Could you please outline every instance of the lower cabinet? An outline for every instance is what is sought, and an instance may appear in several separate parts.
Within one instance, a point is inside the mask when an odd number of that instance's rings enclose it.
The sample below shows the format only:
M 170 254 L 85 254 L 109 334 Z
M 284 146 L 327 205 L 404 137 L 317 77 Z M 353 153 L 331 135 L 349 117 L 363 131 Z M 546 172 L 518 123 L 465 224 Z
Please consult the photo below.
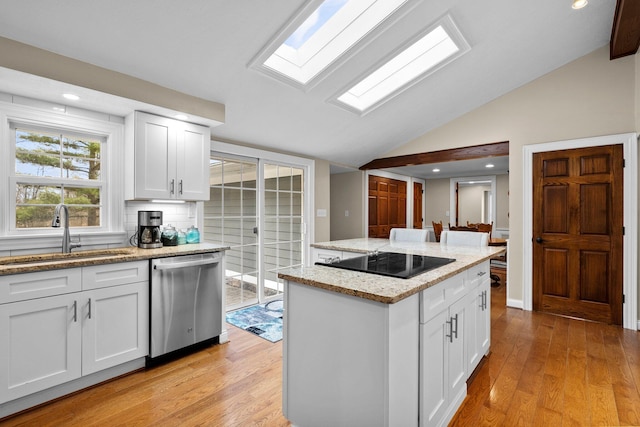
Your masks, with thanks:
M 0 404 L 47 388 L 73 380 L 81 376 L 81 325 L 78 313 L 78 294 L 68 294 L 0 305 L 0 336 L 2 340 L 0 347 L 0 366 L 3 371 L 0 377 Z
M 420 426 L 435 426 L 444 424 L 451 418 L 466 395 L 467 365 L 465 355 L 465 340 L 466 298 L 461 298 L 420 326 L 421 331 L 420 344 Z
M 491 306 L 490 279 L 489 271 L 490 267 L 489 263 L 483 263 L 467 272 L 468 275 L 467 282 L 469 289 L 466 299 L 466 307 L 467 315 L 465 325 L 467 346 L 466 347 L 466 355 L 467 371 L 469 376 L 471 375 L 480 362 L 483 356 L 488 353 L 490 345 L 490 324 L 491 320 L 490 311 Z
M 0 392 L 0 404 L 136 359 L 148 354 L 149 291 L 148 280 L 148 261 L 90 266 L 87 271 L 98 271 L 109 278 L 102 288 L 0 304 Z M 25 273 L 14 279 L 28 284 L 40 276 Z M 122 280 L 123 274 L 130 275 L 132 271 L 137 272 L 129 279 Z M 132 283 L 119 283 L 129 281 L 138 280 Z
M 128 361 L 148 354 L 149 287 L 148 282 L 141 282 L 89 291 L 82 293 L 86 303 L 82 311 L 82 374 L 87 375 Z
M 490 344 L 490 295 L 489 262 L 484 262 L 421 292 L 420 304 L 420 427 L 446 425 L 451 419 L 466 396 L 466 382 L 484 355 L 488 353 Z

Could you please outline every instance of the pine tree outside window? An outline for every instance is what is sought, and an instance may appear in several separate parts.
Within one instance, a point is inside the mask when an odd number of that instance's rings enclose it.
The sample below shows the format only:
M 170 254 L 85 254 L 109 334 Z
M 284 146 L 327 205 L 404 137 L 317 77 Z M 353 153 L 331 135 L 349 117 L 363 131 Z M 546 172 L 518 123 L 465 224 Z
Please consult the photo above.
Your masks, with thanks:
M 17 230 L 50 228 L 55 206 L 60 203 L 68 204 L 70 228 L 100 228 L 102 224 L 102 208 L 105 185 L 102 169 L 102 157 L 106 138 L 101 136 L 76 134 L 64 129 L 42 129 L 12 123 L 11 128 L 15 156 L 13 180 L 15 187 L 15 220 L 10 228 Z

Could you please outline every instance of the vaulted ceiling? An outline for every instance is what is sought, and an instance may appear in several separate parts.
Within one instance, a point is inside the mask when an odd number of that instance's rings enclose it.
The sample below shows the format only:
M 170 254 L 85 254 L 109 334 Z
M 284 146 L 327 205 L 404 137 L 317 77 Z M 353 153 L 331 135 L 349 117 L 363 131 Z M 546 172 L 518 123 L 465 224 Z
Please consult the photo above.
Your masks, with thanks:
M 248 67 L 252 60 L 280 31 L 302 6 L 301 0 L 256 1 L 252 0 L 151 0 L 90 2 L 82 0 L 22 0 L 3 3 L 0 18 L 0 36 L 135 77 L 184 93 L 224 104 L 227 108 L 224 124 L 213 129 L 212 134 L 216 138 L 328 160 L 334 163 L 358 167 L 423 134 L 608 43 L 610 39 L 616 2 L 605 0 L 591 0 L 586 8 L 573 11 L 570 0 L 542 0 L 527 2 L 508 0 L 493 0 L 488 3 L 475 0 L 411 0 L 389 28 L 357 47 L 350 57 L 312 88 L 302 91 Z M 469 52 L 382 106 L 362 117 L 326 101 L 373 67 L 444 14 L 450 15 L 471 47 Z M 29 91 L 29 85 L 13 80 L 11 73 L 0 74 L 0 91 L 18 94 Z M 106 100 L 101 110 L 119 114 L 132 106 L 112 105 Z M 40 98 L 54 97 L 53 86 L 38 92 Z

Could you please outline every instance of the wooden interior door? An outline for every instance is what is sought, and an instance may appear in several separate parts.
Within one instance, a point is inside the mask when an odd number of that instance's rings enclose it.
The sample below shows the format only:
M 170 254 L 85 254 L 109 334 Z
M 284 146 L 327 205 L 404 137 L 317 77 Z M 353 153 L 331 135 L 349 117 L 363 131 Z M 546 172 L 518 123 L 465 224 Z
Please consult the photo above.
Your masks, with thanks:
M 390 228 L 406 228 L 407 183 L 403 181 L 371 175 L 369 175 L 368 186 L 368 202 L 369 208 L 368 237 L 372 237 L 389 238 Z
M 623 162 L 622 145 L 606 146 L 533 154 L 533 305 L 535 310 L 613 324 L 622 324 L 623 286 Z
M 413 185 L 413 229 L 422 229 L 423 227 L 422 205 L 423 195 L 423 188 L 422 183 L 414 182 Z

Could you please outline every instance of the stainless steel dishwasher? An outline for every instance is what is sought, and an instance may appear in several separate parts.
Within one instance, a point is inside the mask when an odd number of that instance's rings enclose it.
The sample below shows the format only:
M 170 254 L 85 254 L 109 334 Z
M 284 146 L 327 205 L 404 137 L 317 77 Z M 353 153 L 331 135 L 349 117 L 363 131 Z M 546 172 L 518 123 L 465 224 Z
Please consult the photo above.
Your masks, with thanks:
M 222 331 L 222 314 L 223 252 L 214 252 L 203 254 L 168 257 L 151 260 L 150 307 L 150 358 L 154 358 L 192 345 L 218 337 Z

